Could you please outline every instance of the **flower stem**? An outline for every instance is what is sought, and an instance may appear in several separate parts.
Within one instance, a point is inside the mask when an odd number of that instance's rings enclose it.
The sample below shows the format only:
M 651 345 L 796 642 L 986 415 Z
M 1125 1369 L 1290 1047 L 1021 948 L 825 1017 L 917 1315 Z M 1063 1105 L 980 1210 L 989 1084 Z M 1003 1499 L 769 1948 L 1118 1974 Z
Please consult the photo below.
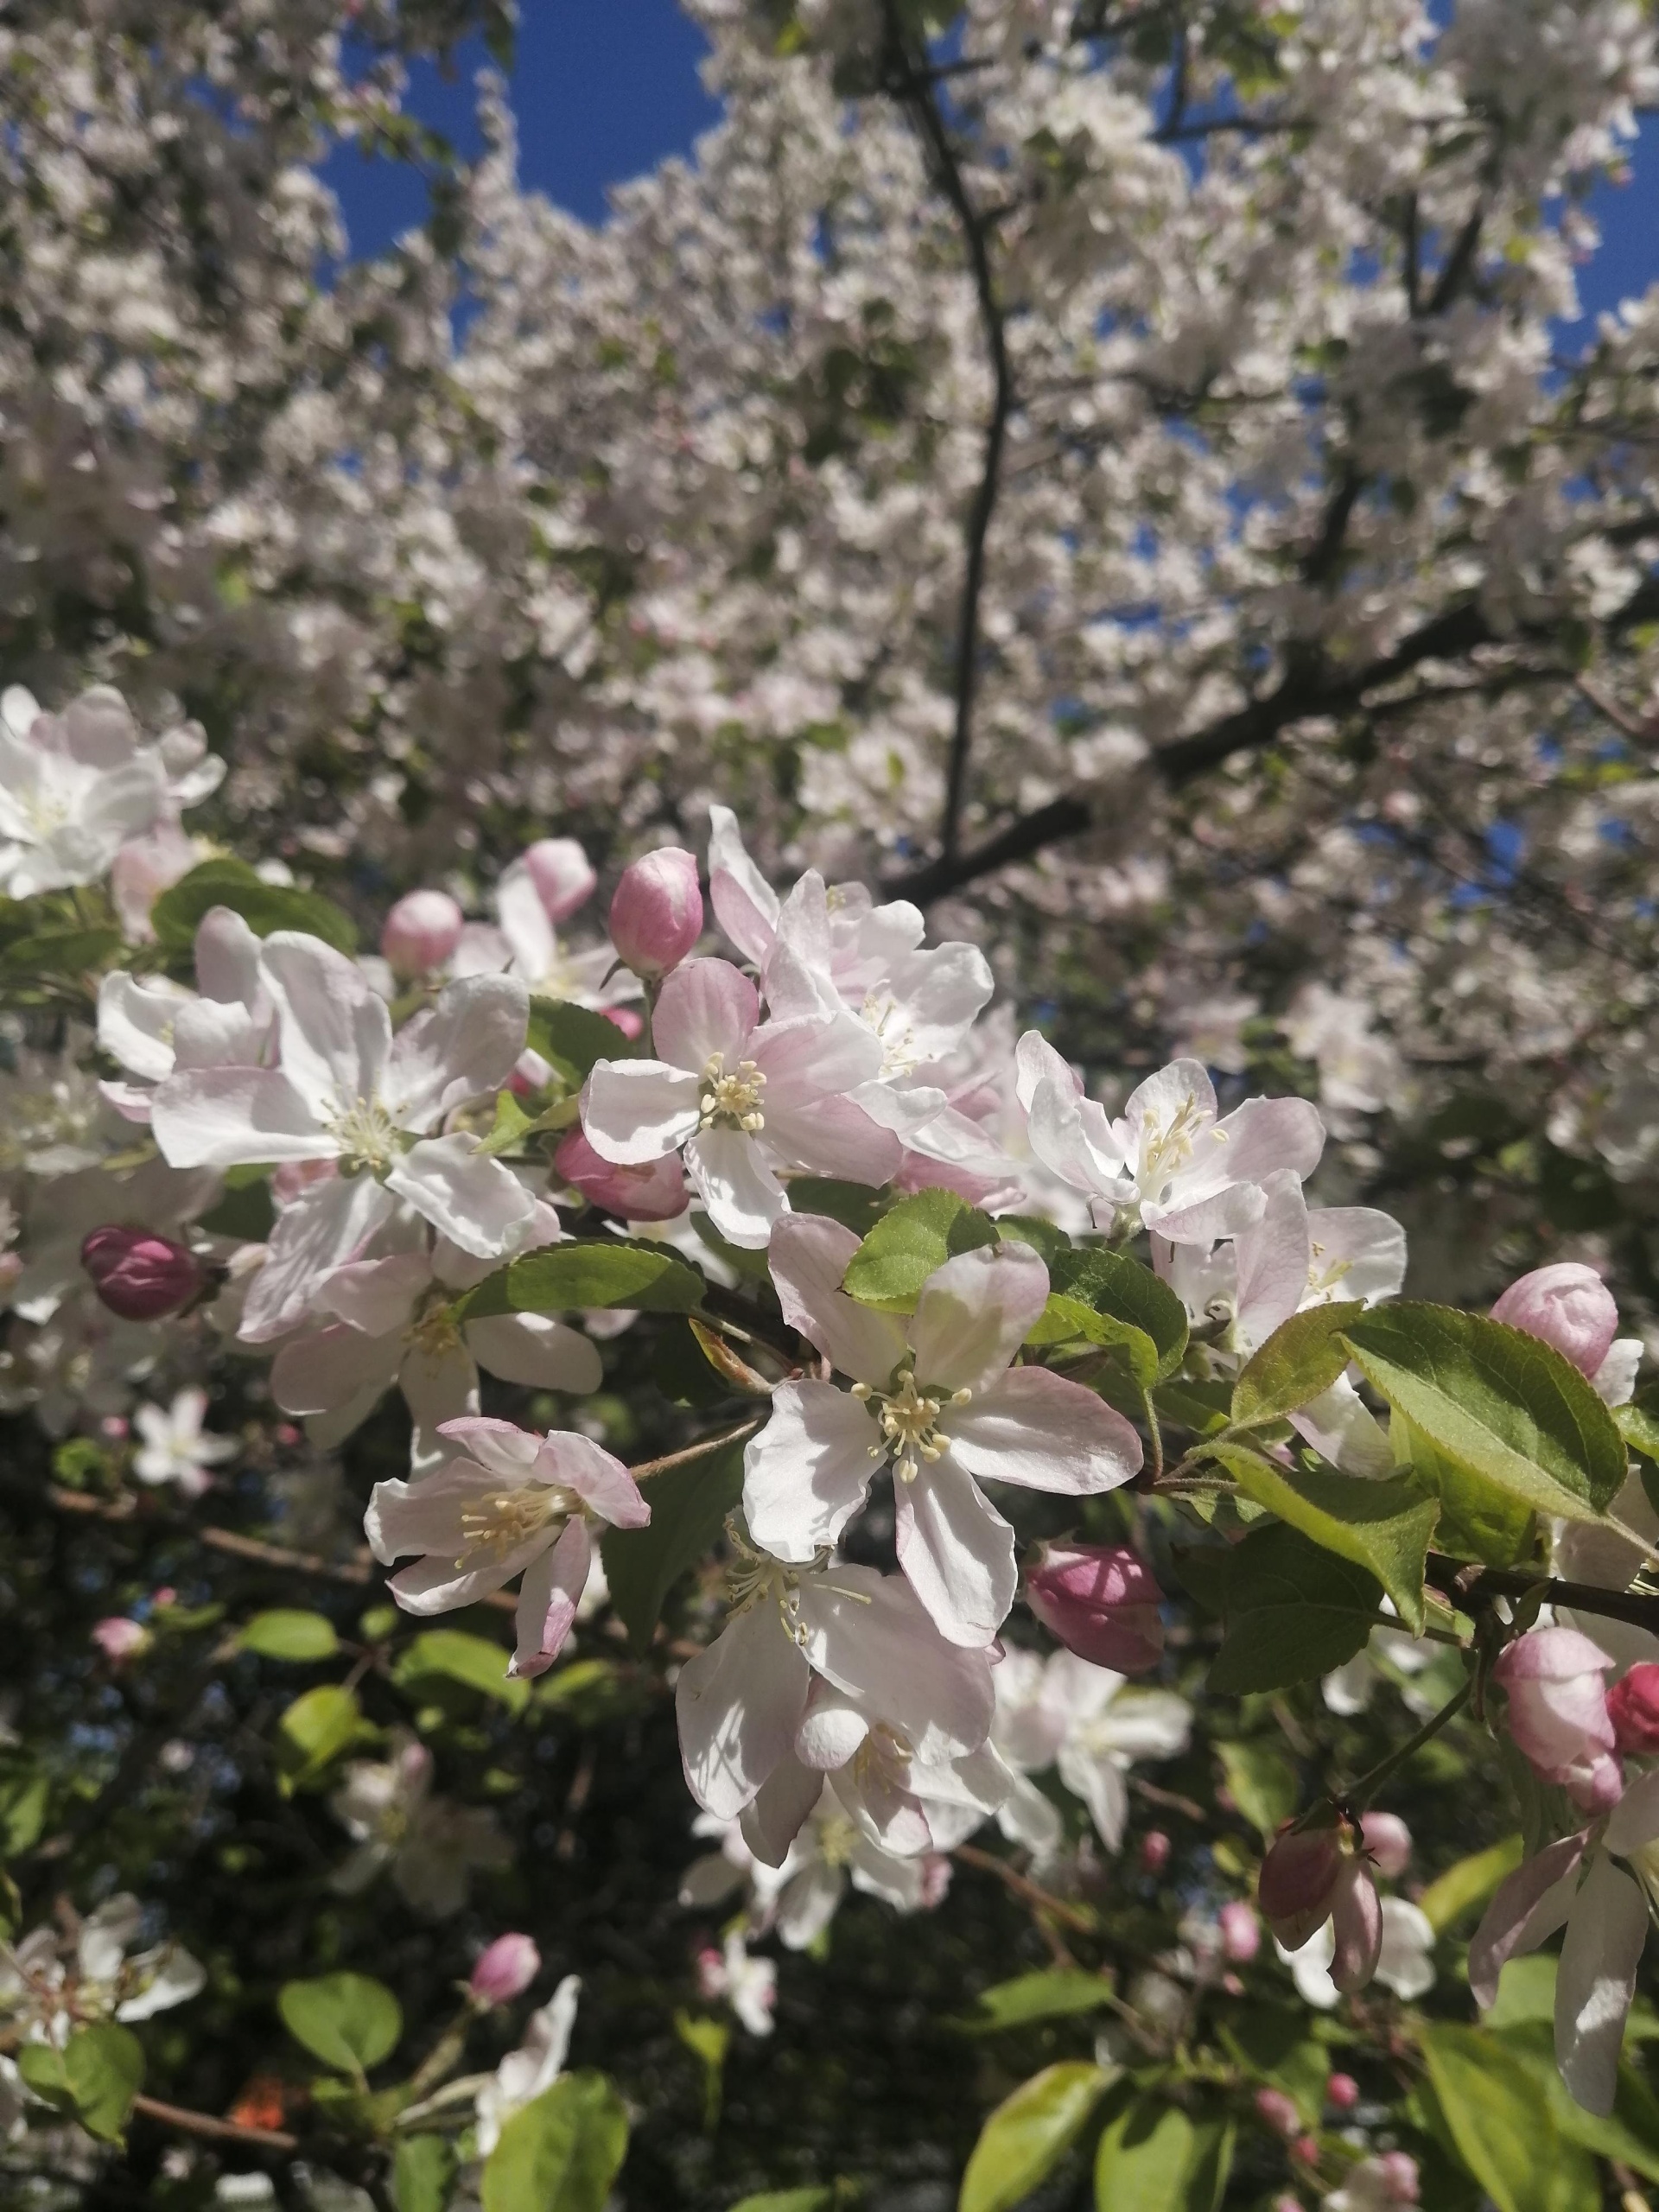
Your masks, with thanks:
M 1408 1739 L 1342 1794 L 1342 1802 L 1356 1810 L 1363 1810 L 1382 1784 L 1448 1724 L 1467 1703 L 1473 1691 L 1473 1677 L 1467 1678 L 1451 1699 Z

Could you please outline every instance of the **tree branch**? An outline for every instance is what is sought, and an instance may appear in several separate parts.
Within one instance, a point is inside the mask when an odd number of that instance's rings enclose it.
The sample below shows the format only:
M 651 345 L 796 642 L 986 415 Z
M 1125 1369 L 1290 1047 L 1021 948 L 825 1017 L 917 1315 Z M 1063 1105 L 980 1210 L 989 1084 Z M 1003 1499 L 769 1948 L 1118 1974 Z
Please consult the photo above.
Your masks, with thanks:
M 1551 1578 L 1523 1569 L 1499 1569 L 1430 1554 L 1426 1563 L 1426 1580 L 1459 1606 L 1478 1592 L 1518 1599 L 1541 1591 L 1544 1602 L 1579 1611 L 1591 1612 L 1659 1633 L 1659 1595 L 1609 1590 L 1580 1582 Z
M 141 2094 L 134 2097 L 131 2111 L 163 2126 L 211 2140 L 232 2142 L 290 2155 L 300 2148 L 299 2138 L 285 2132 L 255 2127 L 176 2106 Z

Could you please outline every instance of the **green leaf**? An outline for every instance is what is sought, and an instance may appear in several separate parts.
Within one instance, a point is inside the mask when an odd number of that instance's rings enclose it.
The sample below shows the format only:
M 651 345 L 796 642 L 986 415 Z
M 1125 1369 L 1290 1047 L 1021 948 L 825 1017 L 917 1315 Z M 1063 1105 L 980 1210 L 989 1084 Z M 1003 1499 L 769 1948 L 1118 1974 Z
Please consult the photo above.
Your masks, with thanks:
M 256 1179 L 234 1185 L 227 1179 L 226 1192 L 216 1205 L 199 1217 L 198 1226 L 209 1235 L 253 1243 L 267 1242 L 276 1219 L 275 1208 L 269 1180 L 263 1175 Z
M 1051 1266 L 1051 1288 L 1090 1307 L 1097 1316 L 1137 1333 L 1152 1345 L 1155 1362 L 1150 1376 L 1137 1363 L 1133 1339 L 1124 1340 L 1136 1379 L 1145 1389 L 1173 1374 L 1185 1355 L 1190 1330 L 1181 1300 L 1150 1269 L 1127 1255 L 1085 1246 L 1058 1253 Z
M 880 1189 L 834 1179 L 799 1176 L 791 1178 L 788 1187 L 791 1211 L 824 1216 L 836 1221 L 862 1237 L 869 1232 L 881 1214 L 884 1197 Z
M 79 976 L 104 964 L 122 946 L 121 931 L 108 927 L 66 927 L 47 929 L 12 940 L 0 953 L 0 976 L 9 981 L 40 976 Z
M 1435 1446 L 1395 1408 L 1391 1415 L 1390 1439 L 1396 1461 L 1409 1465 L 1414 1478 L 1440 1500 L 1440 1516 L 1434 1533 L 1437 1548 L 1455 1557 L 1477 1559 L 1492 1566 L 1510 1567 L 1532 1555 L 1535 1548 L 1537 1517 L 1531 1507 Z
M 875 1224 L 849 1261 L 842 1285 L 849 1294 L 881 1311 L 912 1313 L 925 1280 L 950 1256 L 995 1243 L 997 1233 L 990 1219 L 953 1192 L 935 1187 L 900 1201 Z
M 1247 2005 L 1221 2025 L 1221 2039 L 1238 2062 L 1293 2096 L 1307 2126 L 1317 2129 L 1321 2120 L 1331 2067 L 1328 2046 L 1310 2033 L 1306 2012 L 1263 2005 Z
M 652 1522 L 642 1529 L 607 1529 L 601 1541 L 601 1557 L 613 1605 L 628 1627 L 631 1647 L 638 1656 L 649 1649 L 667 1592 L 683 1573 L 709 1551 L 727 1517 L 741 1501 L 743 1480 L 743 1447 L 741 1442 L 691 1464 L 651 1478 L 645 1489 L 652 1509 Z
M 1259 1422 L 1297 1411 L 1331 1387 L 1346 1370 L 1351 1357 L 1338 1332 L 1365 1311 L 1362 1300 L 1318 1306 L 1289 1316 L 1252 1355 L 1235 1382 L 1230 1413 L 1234 1423 Z
M 320 1685 L 304 1694 L 287 1707 L 278 1725 L 276 1751 L 280 1785 L 284 1796 L 315 1784 L 339 1756 L 359 1737 L 365 1726 L 355 1692 L 339 1685 Z
M 0 1770 L 0 1862 L 29 1851 L 38 1840 L 45 1824 L 49 1799 L 48 1777 L 30 1764 L 7 1764 Z
M 506 2121 L 496 2147 L 484 2164 L 481 2185 L 482 2212 L 601 2212 L 627 2150 L 627 2113 L 615 2088 L 603 2075 L 587 2070 L 566 2075 Z
M 1098 1345 L 1121 1349 L 1135 1382 L 1146 1389 L 1157 1376 L 1159 1355 L 1152 1338 L 1142 1331 L 1112 1316 L 1101 1314 L 1079 1299 L 1058 1292 L 1051 1292 L 1041 1312 L 1023 1339 L 1027 1345 L 1042 1346 L 1083 1339 Z
M 118 2144 L 122 2138 L 134 2099 L 142 2086 L 145 2070 L 144 2051 L 138 2037 L 124 2026 L 108 2022 L 81 2027 L 72 2035 L 63 2054 L 64 2074 L 79 2123 L 98 2139 Z
M 29 2089 L 54 2108 L 69 2113 L 74 2110 L 74 2096 L 68 2082 L 63 2054 L 52 2044 L 28 2042 L 19 2046 L 16 2059 L 19 2073 Z
M 1611 1408 L 1612 1419 L 1628 1446 L 1650 1461 L 1659 1465 L 1659 1421 L 1652 1413 L 1636 1404 L 1627 1404 Z
M 215 858 L 197 866 L 159 897 L 151 911 L 151 923 L 160 944 L 169 953 L 189 950 L 200 920 L 213 906 L 225 906 L 241 915 L 256 935 L 263 938 L 277 930 L 298 931 L 315 936 L 347 955 L 356 950 L 357 931 L 350 917 L 331 900 L 315 893 L 264 882 L 248 864 L 232 858 Z
M 377 1980 L 351 1972 L 340 1972 L 315 1979 L 287 1982 L 278 1993 L 278 2011 L 289 2031 L 307 2050 L 327 2065 L 358 2080 L 394 2050 L 403 2031 L 402 2011 L 393 1993 Z
M 1232 2123 L 1217 2116 L 1196 2115 L 1148 2094 L 1137 2098 L 1113 2116 L 1102 2133 L 1095 2168 L 1095 2202 L 1100 2212 L 1215 2212 L 1225 2188 L 1232 2160 Z
M 1260 1738 L 1255 1740 L 1217 1742 L 1215 1747 L 1222 1763 L 1228 1789 L 1240 1813 L 1266 1838 L 1271 1838 L 1296 1809 L 1301 1793 L 1295 1766 L 1277 1740 Z
M 1217 1446 L 1213 1450 L 1247 1494 L 1324 1549 L 1366 1570 L 1382 1586 L 1408 1630 L 1419 1634 L 1426 1619 L 1423 1583 L 1425 1557 L 1440 1508 L 1406 1479 L 1369 1480 L 1331 1473 L 1285 1468 L 1243 1446 Z
M 395 2149 L 391 2190 L 397 2212 L 444 2212 L 451 2196 L 457 2168 L 455 2152 L 446 2138 L 435 2133 L 409 2133 L 399 2138 Z
M 1045 2020 L 1078 2016 L 1097 2010 L 1109 2002 L 1113 1993 L 1111 1982 L 1101 1976 L 1077 1969 L 1032 1972 L 982 1991 L 977 1999 L 978 2014 L 954 2024 L 969 2033 L 986 2034 Z
M 1522 1837 L 1517 1833 L 1481 1851 L 1460 1859 L 1435 1879 L 1423 1892 L 1418 1903 L 1438 1936 L 1445 1932 L 1465 1913 L 1486 1902 L 1502 1882 L 1521 1862 L 1523 1852 Z
M 399 1688 L 410 1690 L 433 1675 L 454 1681 L 499 1701 L 515 1713 L 522 1711 L 531 1697 L 531 1681 L 506 1676 L 509 1654 L 499 1643 L 462 1630 L 439 1629 L 418 1634 L 398 1656 L 393 1669 L 393 1679 Z
M 1498 2037 L 1471 2028 L 1438 2024 L 1423 2034 L 1422 2049 L 1429 2079 L 1456 2150 L 1468 2170 L 1501 2212 L 1589 2212 L 1601 2202 L 1594 2170 L 1586 2152 L 1564 2140 L 1534 2074 Z
M 1067 1233 L 1041 1217 L 1015 1214 L 1002 1214 L 996 1217 L 995 1226 L 1000 1241 L 1025 1243 L 1035 1249 L 1052 1269 L 1059 1254 L 1071 1249 L 1071 1240 Z M 791 1184 L 791 1204 L 794 1187 Z
M 777 2191 L 769 2191 L 747 2196 L 729 2208 L 729 2212 L 833 2212 L 836 2192 L 830 2187 L 809 2187 Z
M 722 2098 L 723 2071 L 733 2031 L 728 2022 L 704 2015 L 693 2015 L 682 2009 L 674 2013 L 674 2028 L 680 2041 L 697 2060 L 702 2070 L 704 2092 L 703 2126 L 706 2133 L 712 2133 L 718 2124 Z
M 301 1662 L 332 1657 L 339 1649 L 338 1638 L 332 1623 L 320 1612 L 273 1608 L 257 1614 L 238 1632 L 238 1648 L 274 1659 Z
M 1295 1529 L 1279 1522 L 1255 1530 L 1202 1573 L 1200 1587 L 1192 1581 L 1198 1560 L 1210 1561 L 1210 1553 L 1188 1553 L 1180 1560 L 1182 1577 L 1211 1610 L 1217 1598 L 1229 1633 L 1208 1675 L 1211 1688 L 1233 1695 L 1285 1687 L 1330 1673 L 1363 1647 L 1376 1618 L 1382 1586 L 1365 1570 L 1317 1546 Z
M 1063 2062 L 1048 2067 L 1020 2085 L 991 2114 L 982 2128 L 966 2166 L 958 2202 L 958 2212 L 1007 2212 L 1045 2179 L 1079 2136 L 1112 2076 L 1090 2063 Z
M 1628 1472 L 1624 1444 L 1608 1409 L 1586 1379 L 1555 1350 L 1524 1332 L 1481 1316 L 1431 1304 L 1402 1301 L 1366 1312 L 1345 1331 L 1346 1340 L 1367 1378 L 1433 1446 L 1512 1498 L 1540 1512 L 1580 1521 L 1597 1521 L 1616 1497 Z
M 688 1313 L 701 1305 L 704 1290 L 703 1278 L 668 1247 L 649 1243 L 607 1239 L 566 1242 L 525 1255 L 489 1277 L 458 1301 L 454 1310 L 457 1319 L 481 1319 L 518 1312 L 553 1313 L 595 1307 L 622 1307 L 656 1312 Z
M 531 997 L 528 1033 L 528 1047 L 557 1067 L 570 1090 L 579 1089 L 598 1060 L 639 1057 L 644 1048 L 639 1039 L 631 1039 L 603 1014 L 580 1006 L 541 996 Z

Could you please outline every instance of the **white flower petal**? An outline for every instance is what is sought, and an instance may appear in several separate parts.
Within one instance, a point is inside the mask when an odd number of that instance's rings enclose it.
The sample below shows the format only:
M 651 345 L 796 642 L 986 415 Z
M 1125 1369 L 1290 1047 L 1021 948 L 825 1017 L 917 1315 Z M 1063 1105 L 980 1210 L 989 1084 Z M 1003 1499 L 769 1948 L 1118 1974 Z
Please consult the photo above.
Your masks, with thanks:
M 787 1215 L 774 1225 L 768 1245 L 768 1265 L 786 1323 L 801 1332 L 842 1373 L 875 1387 L 887 1384 L 905 1351 L 904 1326 L 897 1317 L 877 1313 L 848 1297 L 840 1287 L 847 1265 L 861 1241 L 854 1231 L 825 1217 L 804 1213 Z
M 644 1165 L 671 1154 L 696 1135 L 701 1120 L 702 1076 L 657 1060 L 599 1061 L 592 1070 L 582 1096 L 582 1124 L 590 1144 L 601 1158 L 620 1165 Z
M 758 1141 L 740 1130 L 716 1128 L 698 1135 L 685 1147 L 684 1168 L 719 1234 L 740 1249 L 763 1249 L 767 1245 L 773 1224 L 786 1210 L 787 1199 L 769 1160 Z
M 820 1546 L 833 1545 L 863 1502 L 880 1458 L 880 1430 L 864 1403 L 829 1383 L 791 1380 L 775 1389 L 768 1425 L 745 1447 L 744 1515 L 754 1541 L 782 1560 L 809 1560 Z
M 397 1127 L 423 1132 L 435 1126 L 448 1110 L 473 1096 L 497 1090 L 505 1083 L 525 1045 L 530 995 L 522 982 L 510 977 L 482 976 L 449 982 L 430 1008 L 411 1019 L 392 1041 L 382 1087 L 383 1100 Z
M 726 1820 L 738 1815 L 792 1747 L 810 1687 L 810 1667 L 784 1628 L 775 1605 L 762 1602 L 732 1618 L 718 1641 L 683 1667 L 675 1692 L 683 1767 L 692 1795 L 705 1809 Z
M 501 1379 L 534 1388 L 584 1394 L 598 1389 L 603 1379 L 602 1360 L 590 1338 L 552 1316 L 526 1313 L 487 1318 L 466 1324 L 466 1340 L 483 1369 Z
M 359 1101 L 377 1096 L 391 1039 L 389 1011 L 353 962 L 319 939 L 298 932 L 276 931 L 264 940 L 263 964 L 280 1023 L 282 1068 L 320 1120 L 325 1120 Z
M 949 1393 L 959 1388 L 982 1389 L 1007 1368 L 1034 1320 L 1042 1312 L 1048 1295 L 1047 1269 L 1030 1245 L 1014 1242 L 961 1253 L 934 1271 L 924 1285 L 907 1337 L 916 1353 L 915 1370 L 919 1385 Z
M 1017 1585 L 1012 1529 L 983 1498 L 966 1473 L 952 1465 L 947 1457 L 930 1466 L 925 1464 L 912 1480 L 895 1482 L 896 1548 L 900 1567 L 944 1638 L 960 1645 L 984 1645 L 995 1635 L 1011 1608 Z
M 1604 2117 L 1612 2112 L 1624 2032 L 1648 1930 L 1648 1910 L 1640 1888 L 1603 1853 L 1593 1859 L 1569 1916 L 1558 1971 L 1554 2013 L 1556 2059 L 1568 2092 L 1584 2109 Z
M 283 1071 L 244 1068 L 207 1068 L 179 1072 L 168 1077 L 156 1091 L 151 1124 L 161 1154 L 174 1166 L 224 1166 L 334 1158 L 340 1146 L 323 1128 L 308 1102 Z
M 715 958 L 691 958 L 683 963 L 664 981 L 652 1024 L 652 1040 L 658 1053 L 670 1065 L 701 1077 L 717 1055 L 729 1076 L 742 1058 L 753 1057 L 751 1039 L 759 1020 L 759 1001 L 753 985 L 732 963 Z
M 523 1231 L 535 1216 L 536 1201 L 502 1162 L 480 1151 L 477 1139 L 458 1132 L 445 1137 L 423 1140 L 399 1158 L 385 1177 L 386 1187 L 402 1197 L 453 1243 L 478 1257 L 504 1255 L 516 1249 Z
M 972 1476 L 1068 1495 L 1094 1494 L 1119 1486 L 1139 1472 L 1142 1459 L 1141 1440 L 1131 1423 L 1093 1392 L 1042 1368 L 1008 1369 L 975 1392 L 968 1405 L 950 1410 L 944 1423 L 951 1458 Z

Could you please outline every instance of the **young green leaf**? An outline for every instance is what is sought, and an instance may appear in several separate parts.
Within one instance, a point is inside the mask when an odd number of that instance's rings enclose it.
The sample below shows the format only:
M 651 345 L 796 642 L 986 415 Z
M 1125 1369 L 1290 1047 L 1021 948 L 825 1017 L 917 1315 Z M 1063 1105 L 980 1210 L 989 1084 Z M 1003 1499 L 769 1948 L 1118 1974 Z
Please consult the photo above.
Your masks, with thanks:
M 143 2045 L 130 2030 L 111 2021 L 76 2028 L 61 2052 L 49 2044 L 23 2044 L 17 2054 L 18 2069 L 29 2088 L 57 2109 L 70 2113 L 99 2141 L 120 2144 L 134 2100 L 143 2082 L 145 2064 Z
M 738 1443 L 702 1460 L 652 1477 L 645 1486 L 652 1510 L 651 1523 L 639 1529 L 607 1529 L 601 1541 L 601 1556 L 613 1606 L 628 1627 L 631 1648 L 639 1656 L 649 1649 L 667 1592 L 681 1574 L 707 1553 L 742 1495 L 744 1446 Z
M 836 2192 L 832 2187 L 807 2187 L 778 2191 L 767 2191 L 745 2196 L 730 2208 L 730 2212 L 832 2212 L 836 2202 Z
M 285 1983 L 277 1995 L 278 2011 L 288 2031 L 307 2050 L 336 2070 L 359 2079 L 394 2050 L 404 2029 L 401 2008 L 392 1992 L 377 1980 L 354 1973 L 340 1972 L 314 1979 Z
M 1260 1738 L 1216 1744 L 1229 1791 L 1240 1813 L 1267 1839 L 1296 1810 L 1301 1790 L 1295 1766 L 1278 1740 Z
M 1439 2024 L 1423 2035 L 1421 2046 L 1429 2079 L 1450 2135 L 1463 2162 L 1500 2212 L 1586 2212 L 1600 2202 L 1593 2166 L 1582 2151 L 1564 2142 L 1548 2107 L 1529 2069 L 1495 2037 L 1470 2027 Z
M 356 925 L 343 910 L 322 895 L 293 887 L 267 883 L 246 863 L 232 858 L 216 858 L 200 864 L 159 896 L 152 907 L 150 919 L 159 944 L 169 953 L 182 953 L 192 946 L 198 925 L 211 907 L 224 906 L 241 915 L 256 935 L 264 937 L 281 929 L 312 934 L 347 955 L 356 950 Z
M 1227 1629 L 1226 1639 L 1210 1671 L 1210 1685 L 1232 1695 L 1287 1687 L 1330 1673 L 1363 1648 L 1376 1621 L 1382 1586 L 1370 1573 L 1311 1541 L 1296 1529 L 1277 1522 L 1253 1531 L 1236 1547 L 1217 1554 L 1207 1550 L 1189 1551 L 1179 1561 L 1183 1579 L 1209 1609 L 1220 1611 Z
M 1149 1378 L 1136 1370 L 1136 1379 L 1144 1388 L 1173 1374 L 1185 1352 L 1189 1332 L 1187 1316 L 1179 1298 L 1147 1268 L 1128 1256 L 1096 1247 L 1084 1247 L 1058 1253 L 1050 1268 L 1052 1289 L 1091 1308 L 1096 1314 L 1136 1332 L 1153 1344 L 1156 1368 Z
M 1298 1410 L 1332 1387 L 1350 1363 L 1350 1354 L 1338 1332 L 1365 1311 L 1362 1301 L 1348 1301 L 1313 1307 L 1288 1317 L 1255 1352 L 1238 1376 L 1233 1391 L 1230 1416 L 1234 1423 L 1257 1423 Z
M 333 1656 L 338 1649 L 338 1638 L 332 1623 L 324 1616 L 313 1611 L 277 1608 L 256 1614 L 237 1634 L 238 1648 L 267 1657 L 296 1662 L 315 1662 Z
M 1109 2120 L 1101 2136 L 1095 2168 L 1095 2201 L 1099 2212 L 1215 2212 L 1225 2189 L 1232 2159 L 1233 2128 L 1230 2120 L 1193 2113 L 1149 2094 L 1134 2099 Z
M 1082 2062 L 1064 2062 L 1049 2066 L 1020 2085 L 991 2114 L 983 2126 L 966 2167 L 958 2202 L 958 2212 L 1008 2212 L 1045 2179 L 1079 2136 L 1112 2076 L 1097 2066 Z
M 399 2138 L 394 2155 L 391 2190 L 397 2212 L 444 2212 L 452 2193 L 458 2165 L 454 2152 L 446 2137 L 435 2133 L 408 2133 Z
M 1217 1446 L 1214 1452 L 1247 1494 L 1325 1549 L 1368 1571 L 1383 1587 L 1408 1629 L 1419 1634 L 1425 1622 L 1423 1577 L 1425 1558 L 1439 1512 L 1438 1503 L 1407 1479 L 1368 1480 L 1320 1471 L 1287 1469 L 1243 1446 Z
M 307 1692 L 288 1707 L 279 1721 L 276 1746 L 280 1787 L 285 1796 L 315 1784 L 333 1763 L 362 1733 L 365 1725 L 356 1693 L 340 1685 L 321 1685 Z
M 1408 1464 L 1414 1479 L 1440 1500 L 1440 1514 L 1434 1535 L 1438 1550 L 1457 1557 L 1476 1559 L 1491 1566 L 1510 1567 L 1534 1554 L 1538 1517 L 1530 1504 L 1435 1445 L 1396 1408 L 1390 1421 L 1390 1440 L 1395 1456 Z
M 565 1242 L 524 1255 L 490 1276 L 455 1304 L 457 1319 L 481 1319 L 518 1312 L 554 1313 L 597 1307 L 625 1307 L 653 1312 L 690 1313 L 702 1304 L 703 1279 L 671 1250 L 658 1244 L 607 1239 Z
M 1459 1859 L 1428 1885 L 1419 1900 L 1420 1907 L 1438 1935 L 1443 1933 L 1478 1904 L 1484 1904 L 1504 1878 L 1520 1865 L 1523 1853 L 1523 1840 L 1518 1832 L 1483 1850 Z
M 849 1295 L 880 1310 L 902 1313 L 913 1313 L 924 1282 L 949 1257 L 995 1243 L 997 1233 L 990 1219 L 953 1192 L 935 1187 L 896 1204 L 871 1230 L 849 1262 L 842 1285 Z
M 618 1059 L 640 1056 L 643 1047 L 639 1039 L 631 1039 L 602 1014 L 572 1003 L 537 995 L 531 997 L 527 1040 L 529 1048 L 553 1065 L 571 1090 L 580 1087 L 600 1059 Z
M 977 1998 L 978 2013 L 954 2024 L 968 2033 L 987 2034 L 1051 2019 L 1079 2016 L 1099 2009 L 1112 2000 L 1112 1982 L 1100 1975 L 1079 1970 L 1057 1969 L 1029 1973 L 982 1991 Z
M 485 2163 L 481 2183 L 482 2212 L 601 2212 L 627 2152 L 627 2113 L 615 2088 L 603 2075 L 586 2070 L 565 2075 L 506 2121 L 496 2146 Z
M 488 1696 L 517 1714 L 529 1701 L 531 1686 L 528 1681 L 506 1676 L 508 1653 L 501 1645 L 482 1637 L 457 1630 L 439 1629 L 421 1632 L 398 1656 L 393 1669 L 393 1681 L 404 1689 L 417 1689 L 422 1681 L 435 1675 Z
M 1147 1389 L 1159 1378 L 1160 1357 L 1156 1344 L 1145 1332 L 1111 1315 L 1100 1313 L 1077 1296 L 1051 1291 L 1043 1311 L 1027 1334 L 1025 1343 L 1034 1347 L 1081 1339 L 1098 1345 L 1120 1347 L 1135 1382 Z

